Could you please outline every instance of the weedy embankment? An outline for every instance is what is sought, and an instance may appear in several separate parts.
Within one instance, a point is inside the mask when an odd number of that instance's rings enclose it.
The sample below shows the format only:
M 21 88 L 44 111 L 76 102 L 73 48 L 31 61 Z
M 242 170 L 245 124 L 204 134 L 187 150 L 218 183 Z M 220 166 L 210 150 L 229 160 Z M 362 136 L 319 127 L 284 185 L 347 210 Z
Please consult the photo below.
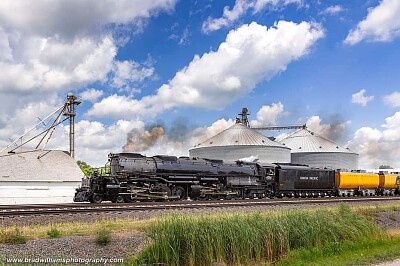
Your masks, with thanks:
M 150 238 L 148 247 L 136 256 L 128 259 L 127 264 L 132 265 L 162 264 L 167 265 L 211 265 L 218 263 L 232 265 L 250 265 L 276 262 L 283 258 L 291 251 L 305 249 L 323 249 L 328 246 L 340 250 L 342 245 L 351 241 L 365 241 L 388 238 L 386 233 L 377 226 L 374 222 L 362 215 L 353 212 L 349 206 L 342 206 L 337 210 L 295 211 L 288 211 L 280 214 L 276 213 L 257 213 L 192 216 L 174 215 L 160 220 L 150 227 L 148 231 Z

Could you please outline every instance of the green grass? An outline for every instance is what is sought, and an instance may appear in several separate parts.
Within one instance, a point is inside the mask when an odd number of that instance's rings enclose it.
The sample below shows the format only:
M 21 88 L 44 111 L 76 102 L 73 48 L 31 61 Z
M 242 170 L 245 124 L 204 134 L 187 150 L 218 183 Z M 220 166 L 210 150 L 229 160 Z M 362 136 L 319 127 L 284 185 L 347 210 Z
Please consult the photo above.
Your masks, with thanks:
M 288 211 L 284 213 L 271 215 L 270 213 L 222 214 L 211 216 L 191 216 L 175 215 L 160 220 L 150 227 L 149 232 L 150 239 L 148 247 L 135 257 L 130 257 L 126 263 L 130 265 L 154 264 L 177 265 L 212 265 L 216 263 L 225 263 L 229 265 L 251 265 L 277 262 L 293 250 L 304 249 L 323 248 L 331 245 L 340 251 L 343 243 L 350 240 L 355 241 L 378 239 L 384 239 L 388 236 L 371 220 L 361 215 L 355 213 L 347 206 L 343 205 L 336 211 L 327 210 L 305 211 Z
M 9 230 L 1 229 L 0 232 L 0 243 L 7 244 L 22 244 L 26 243 L 27 239 L 27 237 L 21 233 L 21 231 L 19 227 L 15 226 L 15 227 L 7 229 Z
M 347 241 L 341 244 L 332 243 L 322 248 L 302 249 L 289 252 L 288 256 L 276 264 L 276 266 L 318 266 L 333 265 L 337 266 L 344 265 L 370 265 L 376 263 L 380 263 L 383 261 L 388 261 L 400 257 L 400 238 L 394 238 L 392 239 L 364 240 L 354 241 Z
M 111 240 L 111 231 L 109 227 L 110 226 L 104 225 L 98 229 L 96 237 L 96 243 L 100 245 L 107 245 Z
M 44 225 L 40 225 L 18 226 L 18 230 L 28 239 L 50 238 L 49 233 L 55 227 L 60 234 L 60 237 L 71 236 L 96 235 L 99 229 L 106 224 L 112 232 L 120 232 L 139 233 L 144 231 L 149 225 L 154 223 L 156 219 L 152 218 L 147 220 L 139 220 L 131 218 L 126 218 L 122 219 L 116 219 L 100 220 L 92 222 L 71 222 L 51 223 Z M 1 242 L 2 232 L 8 232 L 15 230 L 15 226 L 0 226 L 0 244 Z
M 57 238 L 61 236 L 59 235 L 61 235 L 59 230 L 57 228 L 53 227 L 47 231 L 47 235 L 51 238 Z

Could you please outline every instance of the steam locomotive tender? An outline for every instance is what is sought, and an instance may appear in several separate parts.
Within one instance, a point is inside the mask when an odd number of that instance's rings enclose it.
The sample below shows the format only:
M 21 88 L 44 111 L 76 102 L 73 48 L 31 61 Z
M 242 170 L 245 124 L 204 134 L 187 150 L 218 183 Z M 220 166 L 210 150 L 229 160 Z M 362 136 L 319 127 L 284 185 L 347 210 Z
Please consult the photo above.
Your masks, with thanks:
M 311 168 L 304 165 L 282 164 L 271 164 L 251 163 L 239 161 L 235 163 L 225 163 L 221 160 L 168 156 L 158 156 L 148 157 L 135 153 L 121 153 L 117 154 L 109 154 L 110 170 L 108 174 L 100 174 L 96 171 L 92 177 L 83 180 L 81 187 L 77 189 L 74 199 L 75 203 L 87 201 L 98 203 L 103 201 L 122 202 L 132 202 L 144 200 L 162 200 L 197 199 L 231 199 L 254 198 L 325 196 L 337 195 L 337 189 L 335 185 L 335 171 L 331 169 L 325 169 Z

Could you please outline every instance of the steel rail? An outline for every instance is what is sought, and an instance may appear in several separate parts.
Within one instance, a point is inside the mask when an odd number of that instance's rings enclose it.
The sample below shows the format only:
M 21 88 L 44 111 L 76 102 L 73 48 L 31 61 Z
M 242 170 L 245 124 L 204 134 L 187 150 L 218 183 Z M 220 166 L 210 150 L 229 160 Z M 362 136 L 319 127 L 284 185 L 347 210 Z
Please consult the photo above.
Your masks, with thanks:
M 399 201 L 400 197 L 358 197 L 356 198 L 322 198 L 300 199 L 296 199 L 240 200 L 200 201 L 158 202 L 142 202 L 126 204 L 68 204 L 46 205 L 42 205 L 0 206 L 0 217 L 37 215 L 48 214 L 81 213 L 125 211 L 138 211 L 168 209 L 188 209 L 234 207 L 263 206 L 294 205 L 307 204 L 321 204 L 345 202 L 349 203 L 354 202 L 371 202 L 394 201 Z

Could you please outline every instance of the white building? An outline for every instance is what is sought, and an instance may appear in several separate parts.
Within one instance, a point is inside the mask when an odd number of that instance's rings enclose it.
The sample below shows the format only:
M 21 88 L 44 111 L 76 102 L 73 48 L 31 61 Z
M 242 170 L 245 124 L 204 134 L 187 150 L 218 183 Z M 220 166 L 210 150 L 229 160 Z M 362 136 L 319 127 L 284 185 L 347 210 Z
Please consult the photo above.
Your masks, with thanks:
M 37 150 L 33 151 L 28 151 L 12 153 L 0 153 L 0 204 L 34 204 L 69 203 L 73 202 L 73 198 L 76 188 L 80 185 L 83 174 L 74 160 L 67 152 L 54 150 Z

